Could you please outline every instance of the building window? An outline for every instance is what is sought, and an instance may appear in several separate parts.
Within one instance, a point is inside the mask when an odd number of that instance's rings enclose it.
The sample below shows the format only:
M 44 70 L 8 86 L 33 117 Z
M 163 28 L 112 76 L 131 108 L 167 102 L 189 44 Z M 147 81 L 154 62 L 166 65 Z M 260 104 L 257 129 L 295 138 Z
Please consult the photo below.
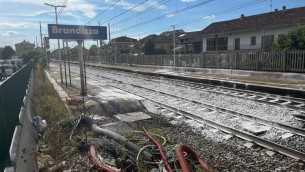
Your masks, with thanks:
M 227 49 L 228 45 L 228 37 L 221 37 L 217 38 L 217 50 L 227 50 L 228 48 Z
M 206 43 L 207 41 L 207 51 L 211 51 L 226 50 L 228 49 L 228 37 L 218 37 L 217 39 L 215 38 L 207 38 Z
M 214 51 L 216 50 L 215 46 L 216 48 L 215 44 L 216 46 L 216 42 L 215 38 L 208 38 L 206 39 L 207 45 L 207 51 Z
M 257 37 L 253 36 L 251 38 L 251 45 L 256 45 L 256 38 Z

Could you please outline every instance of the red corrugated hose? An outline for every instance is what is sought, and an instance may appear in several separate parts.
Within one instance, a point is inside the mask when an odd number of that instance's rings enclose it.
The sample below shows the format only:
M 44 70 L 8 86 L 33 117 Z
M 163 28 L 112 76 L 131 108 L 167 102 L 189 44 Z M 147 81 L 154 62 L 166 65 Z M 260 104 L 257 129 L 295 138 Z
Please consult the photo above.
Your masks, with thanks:
M 95 149 L 93 145 L 91 145 L 89 151 L 89 158 L 92 163 L 98 167 L 103 171 L 108 172 L 115 172 L 114 170 L 103 164 L 96 158 L 96 154 Z
M 161 144 L 156 141 L 147 131 L 143 125 L 142 128 L 145 134 L 157 147 L 160 153 L 161 157 L 165 164 L 165 167 L 168 172 L 173 172 L 173 170 L 168 161 L 162 149 L 162 148 Z
M 185 152 L 196 162 L 198 162 L 200 167 L 205 171 L 211 171 L 207 163 L 195 153 L 192 149 L 185 145 L 179 145 L 176 149 L 176 153 L 180 167 L 182 171 L 183 172 L 192 172 L 192 171 L 189 165 L 187 160 L 184 155 L 184 151 Z

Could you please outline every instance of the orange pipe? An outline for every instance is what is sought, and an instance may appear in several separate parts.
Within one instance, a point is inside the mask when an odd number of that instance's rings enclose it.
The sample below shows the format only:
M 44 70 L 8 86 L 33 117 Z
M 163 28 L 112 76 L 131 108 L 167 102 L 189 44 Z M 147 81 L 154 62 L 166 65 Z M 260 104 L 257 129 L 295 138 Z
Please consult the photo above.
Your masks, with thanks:
M 183 172 L 192 172 L 192 171 L 184 155 L 184 151 L 185 152 L 189 155 L 190 155 L 193 160 L 199 163 L 199 166 L 205 171 L 211 171 L 207 163 L 195 153 L 192 149 L 185 145 L 179 145 L 176 149 L 176 153 L 180 167 L 182 171 Z
M 173 170 L 168 161 L 167 160 L 167 159 L 162 149 L 162 148 L 161 144 L 156 141 L 147 131 L 143 125 L 142 128 L 147 137 L 156 145 L 160 153 L 161 157 L 165 164 L 166 170 L 169 172 L 173 172 Z
M 98 160 L 97 161 L 96 154 L 93 144 L 92 146 L 91 144 L 89 151 L 89 158 L 92 163 L 98 167 L 103 171 L 108 172 L 115 172 L 114 170 L 103 164 Z

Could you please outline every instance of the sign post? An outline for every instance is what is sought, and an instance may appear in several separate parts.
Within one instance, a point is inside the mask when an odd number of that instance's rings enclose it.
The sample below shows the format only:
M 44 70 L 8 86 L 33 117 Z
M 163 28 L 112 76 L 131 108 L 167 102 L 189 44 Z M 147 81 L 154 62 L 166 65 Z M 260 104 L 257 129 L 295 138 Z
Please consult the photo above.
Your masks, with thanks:
M 78 45 L 79 59 L 80 72 L 81 84 L 81 95 L 86 95 L 86 91 L 84 81 L 84 73 L 83 58 L 83 47 L 82 49 L 83 40 L 77 40 Z
M 83 48 L 82 46 L 84 39 L 90 39 L 94 40 L 95 39 L 106 40 L 107 38 L 107 27 L 103 26 L 92 26 L 72 25 L 64 25 L 52 24 L 48 24 L 48 28 L 49 36 L 50 39 L 72 39 L 77 41 L 78 45 L 79 62 L 80 70 L 81 90 L 81 95 L 86 95 L 86 92 L 84 80 L 84 71 L 83 62 L 84 64 L 83 55 Z

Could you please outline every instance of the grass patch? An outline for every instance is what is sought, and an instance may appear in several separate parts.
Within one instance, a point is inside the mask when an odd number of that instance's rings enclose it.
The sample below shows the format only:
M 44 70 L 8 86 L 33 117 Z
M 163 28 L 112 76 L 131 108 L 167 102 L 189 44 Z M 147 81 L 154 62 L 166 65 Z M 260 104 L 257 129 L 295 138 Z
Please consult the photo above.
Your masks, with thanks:
M 51 84 L 43 71 L 39 70 L 35 70 L 34 73 L 34 78 L 35 82 L 34 87 L 34 101 L 36 113 L 44 119 L 48 121 L 46 122 L 52 123 L 59 120 L 69 116 L 68 110 L 67 109 L 64 104 L 61 100 L 56 91 Z
M 66 128 L 58 122 L 69 116 L 69 113 L 64 103 L 60 98 L 50 82 L 43 71 L 36 69 L 34 72 L 34 98 L 35 110 L 36 114 L 40 116 L 47 121 L 48 127 L 44 133 L 43 138 L 40 142 L 40 148 L 43 144 L 43 148 L 47 150 L 47 151 L 43 153 L 50 155 L 54 159 L 55 163 L 62 162 L 63 158 L 62 154 L 66 152 L 62 150 L 73 145 L 73 142 L 66 142 L 69 138 L 70 130 Z

